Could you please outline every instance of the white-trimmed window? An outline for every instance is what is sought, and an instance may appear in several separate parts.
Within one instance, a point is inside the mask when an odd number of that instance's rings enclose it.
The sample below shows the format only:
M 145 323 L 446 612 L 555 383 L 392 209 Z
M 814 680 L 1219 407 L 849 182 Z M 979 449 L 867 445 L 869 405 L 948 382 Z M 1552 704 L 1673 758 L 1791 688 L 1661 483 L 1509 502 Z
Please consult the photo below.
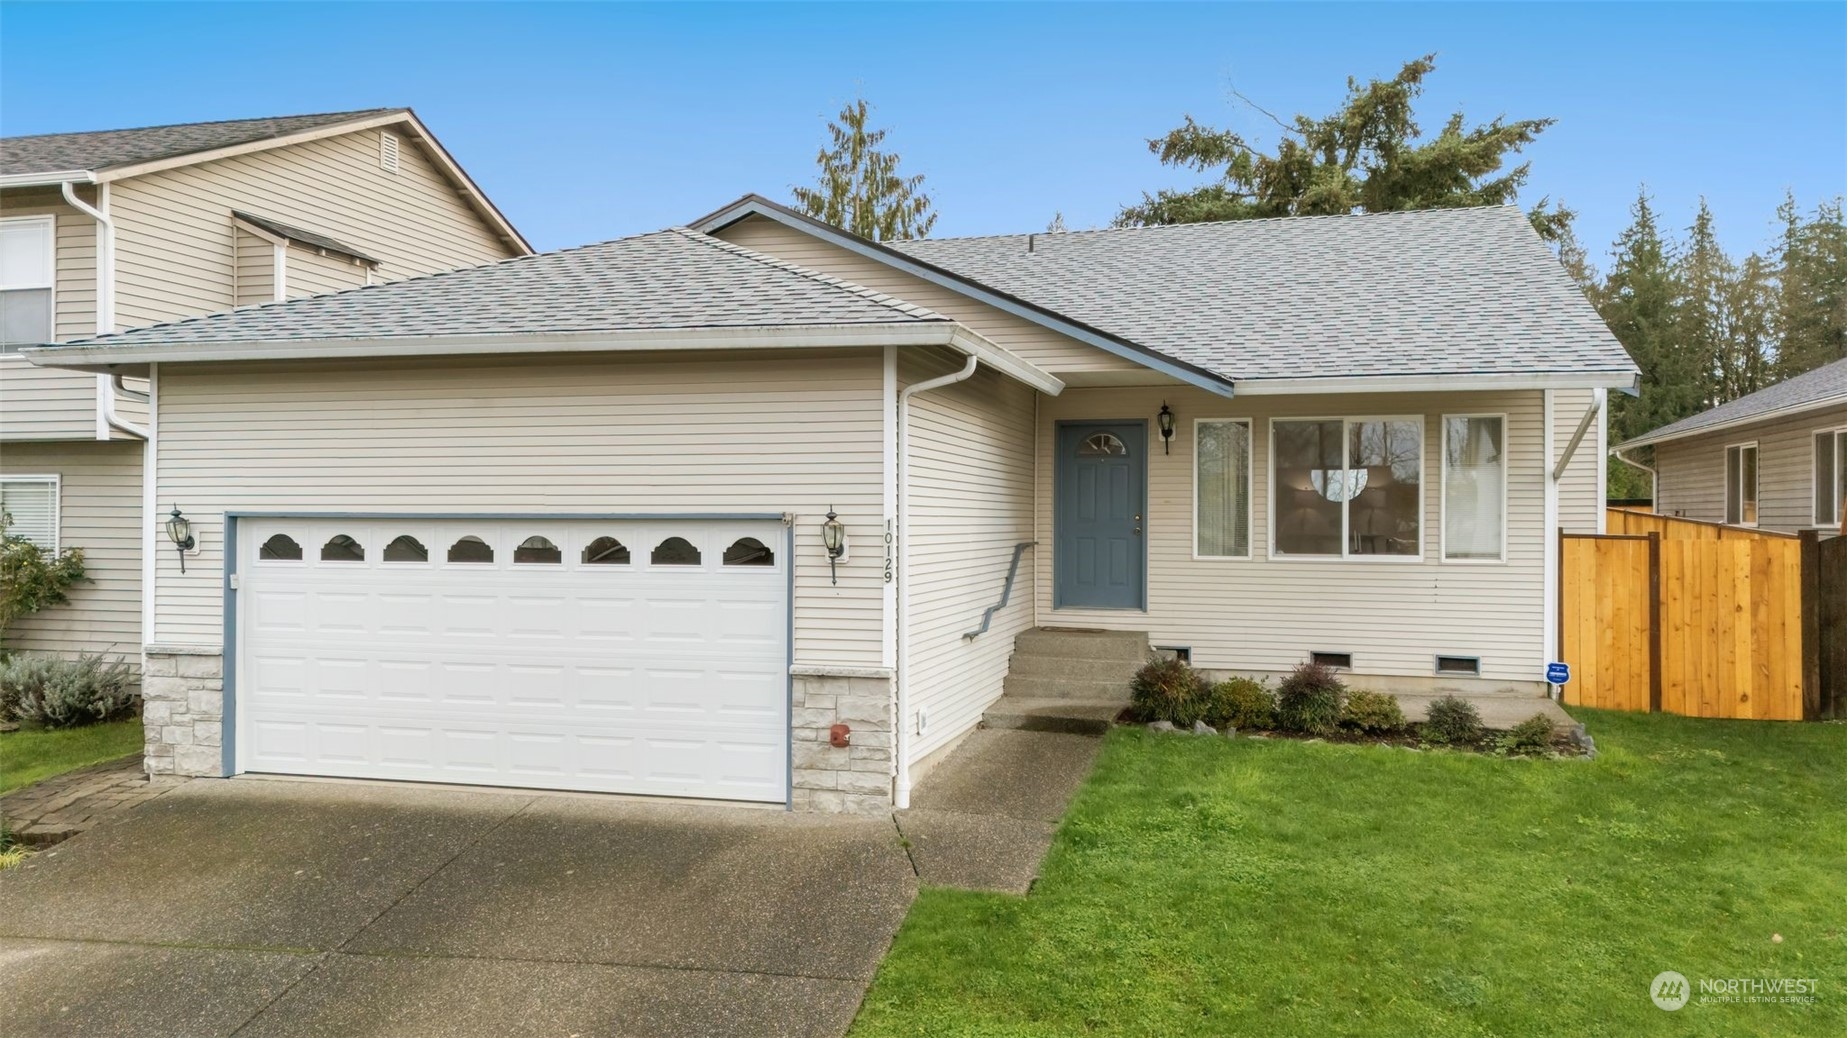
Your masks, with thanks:
M 1201 558 L 1250 558 L 1250 538 L 1252 485 L 1251 424 L 1248 420 L 1199 419 L 1195 421 L 1195 556 Z
M 1732 525 L 1756 526 L 1758 521 L 1758 444 L 1752 443 L 1728 445 L 1725 450 L 1725 523 Z
M 1422 455 L 1424 420 L 1419 416 L 1373 418 L 1272 420 L 1271 426 L 1272 524 L 1271 551 L 1277 557 L 1306 556 L 1415 560 L 1422 559 Z
M 1445 415 L 1442 420 L 1443 438 L 1442 500 L 1443 504 L 1443 549 L 1445 561 L 1502 561 L 1505 557 L 1506 498 L 1507 469 L 1506 456 L 1506 420 L 1504 415 Z
M 49 215 L 0 219 L 0 351 L 10 352 L 20 346 L 54 341 L 55 219 Z
M 59 477 L 55 475 L 8 475 L 0 479 L 0 513 L 10 518 L 4 525 L 8 535 L 26 540 L 52 552 L 59 551 Z
M 1838 529 L 1843 520 L 1843 507 L 1847 500 L 1847 427 L 1817 431 L 1814 435 L 1813 451 L 1814 525 L 1831 529 Z

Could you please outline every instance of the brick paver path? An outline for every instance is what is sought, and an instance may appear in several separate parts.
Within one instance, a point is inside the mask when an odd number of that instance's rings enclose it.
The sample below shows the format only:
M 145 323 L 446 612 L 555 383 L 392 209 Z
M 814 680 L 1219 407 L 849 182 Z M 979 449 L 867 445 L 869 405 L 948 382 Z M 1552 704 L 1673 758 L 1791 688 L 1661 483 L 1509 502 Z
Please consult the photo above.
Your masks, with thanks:
M 151 782 L 143 770 L 141 753 L 59 775 L 0 796 L 0 817 L 4 817 L 19 841 L 31 846 L 46 846 L 67 839 L 161 794 L 184 781 L 168 778 Z

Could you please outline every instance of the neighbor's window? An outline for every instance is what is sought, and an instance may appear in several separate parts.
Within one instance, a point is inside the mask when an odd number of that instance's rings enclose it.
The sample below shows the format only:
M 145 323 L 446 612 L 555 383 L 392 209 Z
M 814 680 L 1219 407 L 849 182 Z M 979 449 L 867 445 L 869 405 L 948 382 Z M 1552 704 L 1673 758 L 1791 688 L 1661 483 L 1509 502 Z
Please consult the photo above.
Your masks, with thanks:
M 1504 557 L 1506 468 L 1505 453 L 1505 419 L 1500 416 L 1445 416 L 1443 420 L 1444 451 L 1443 492 L 1444 521 L 1443 536 L 1444 559 L 1452 560 L 1499 560 Z
M 27 541 L 49 551 L 58 551 L 58 517 L 59 487 L 58 476 L 10 476 L 0 482 L 0 514 L 6 518 L 0 523 L 7 535 Z
M 1814 525 L 1836 529 L 1843 521 L 1843 506 L 1847 499 L 1847 429 L 1817 431 L 1814 438 Z
M 1422 421 L 1419 417 L 1352 420 L 1273 420 L 1274 551 L 1277 556 L 1314 555 L 1337 557 L 1417 557 L 1421 555 L 1421 479 Z
M 1756 525 L 1758 517 L 1758 448 L 1755 443 L 1730 446 L 1726 447 L 1725 472 L 1725 523 L 1735 525 Z
M 53 287 L 55 273 L 54 220 L 49 215 L 0 220 L 0 351 L 10 352 L 17 347 L 51 342 L 54 338 Z
M 1199 420 L 1195 426 L 1196 555 L 1203 557 L 1249 558 L 1250 552 L 1251 476 L 1251 426 L 1247 420 Z

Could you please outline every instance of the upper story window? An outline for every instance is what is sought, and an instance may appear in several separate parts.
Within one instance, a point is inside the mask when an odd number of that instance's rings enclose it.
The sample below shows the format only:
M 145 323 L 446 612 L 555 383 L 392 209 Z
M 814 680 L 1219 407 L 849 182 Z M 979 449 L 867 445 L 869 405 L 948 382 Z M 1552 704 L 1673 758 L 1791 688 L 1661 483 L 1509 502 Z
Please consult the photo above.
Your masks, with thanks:
M 49 215 L 0 219 L 0 351 L 10 352 L 20 346 L 47 343 L 54 340 L 55 219 Z

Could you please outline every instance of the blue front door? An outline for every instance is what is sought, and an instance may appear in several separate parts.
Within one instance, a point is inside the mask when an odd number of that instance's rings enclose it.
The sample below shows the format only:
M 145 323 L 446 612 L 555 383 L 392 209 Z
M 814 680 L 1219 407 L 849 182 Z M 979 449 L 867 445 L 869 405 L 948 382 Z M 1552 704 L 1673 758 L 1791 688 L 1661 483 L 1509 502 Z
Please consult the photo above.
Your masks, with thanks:
M 1054 521 L 1054 607 L 1141 609 L 1145 607 L 1144 576 L 1145 457 L 1146 429 L 1143 423 L 1061 423 L 1058 427 Z

